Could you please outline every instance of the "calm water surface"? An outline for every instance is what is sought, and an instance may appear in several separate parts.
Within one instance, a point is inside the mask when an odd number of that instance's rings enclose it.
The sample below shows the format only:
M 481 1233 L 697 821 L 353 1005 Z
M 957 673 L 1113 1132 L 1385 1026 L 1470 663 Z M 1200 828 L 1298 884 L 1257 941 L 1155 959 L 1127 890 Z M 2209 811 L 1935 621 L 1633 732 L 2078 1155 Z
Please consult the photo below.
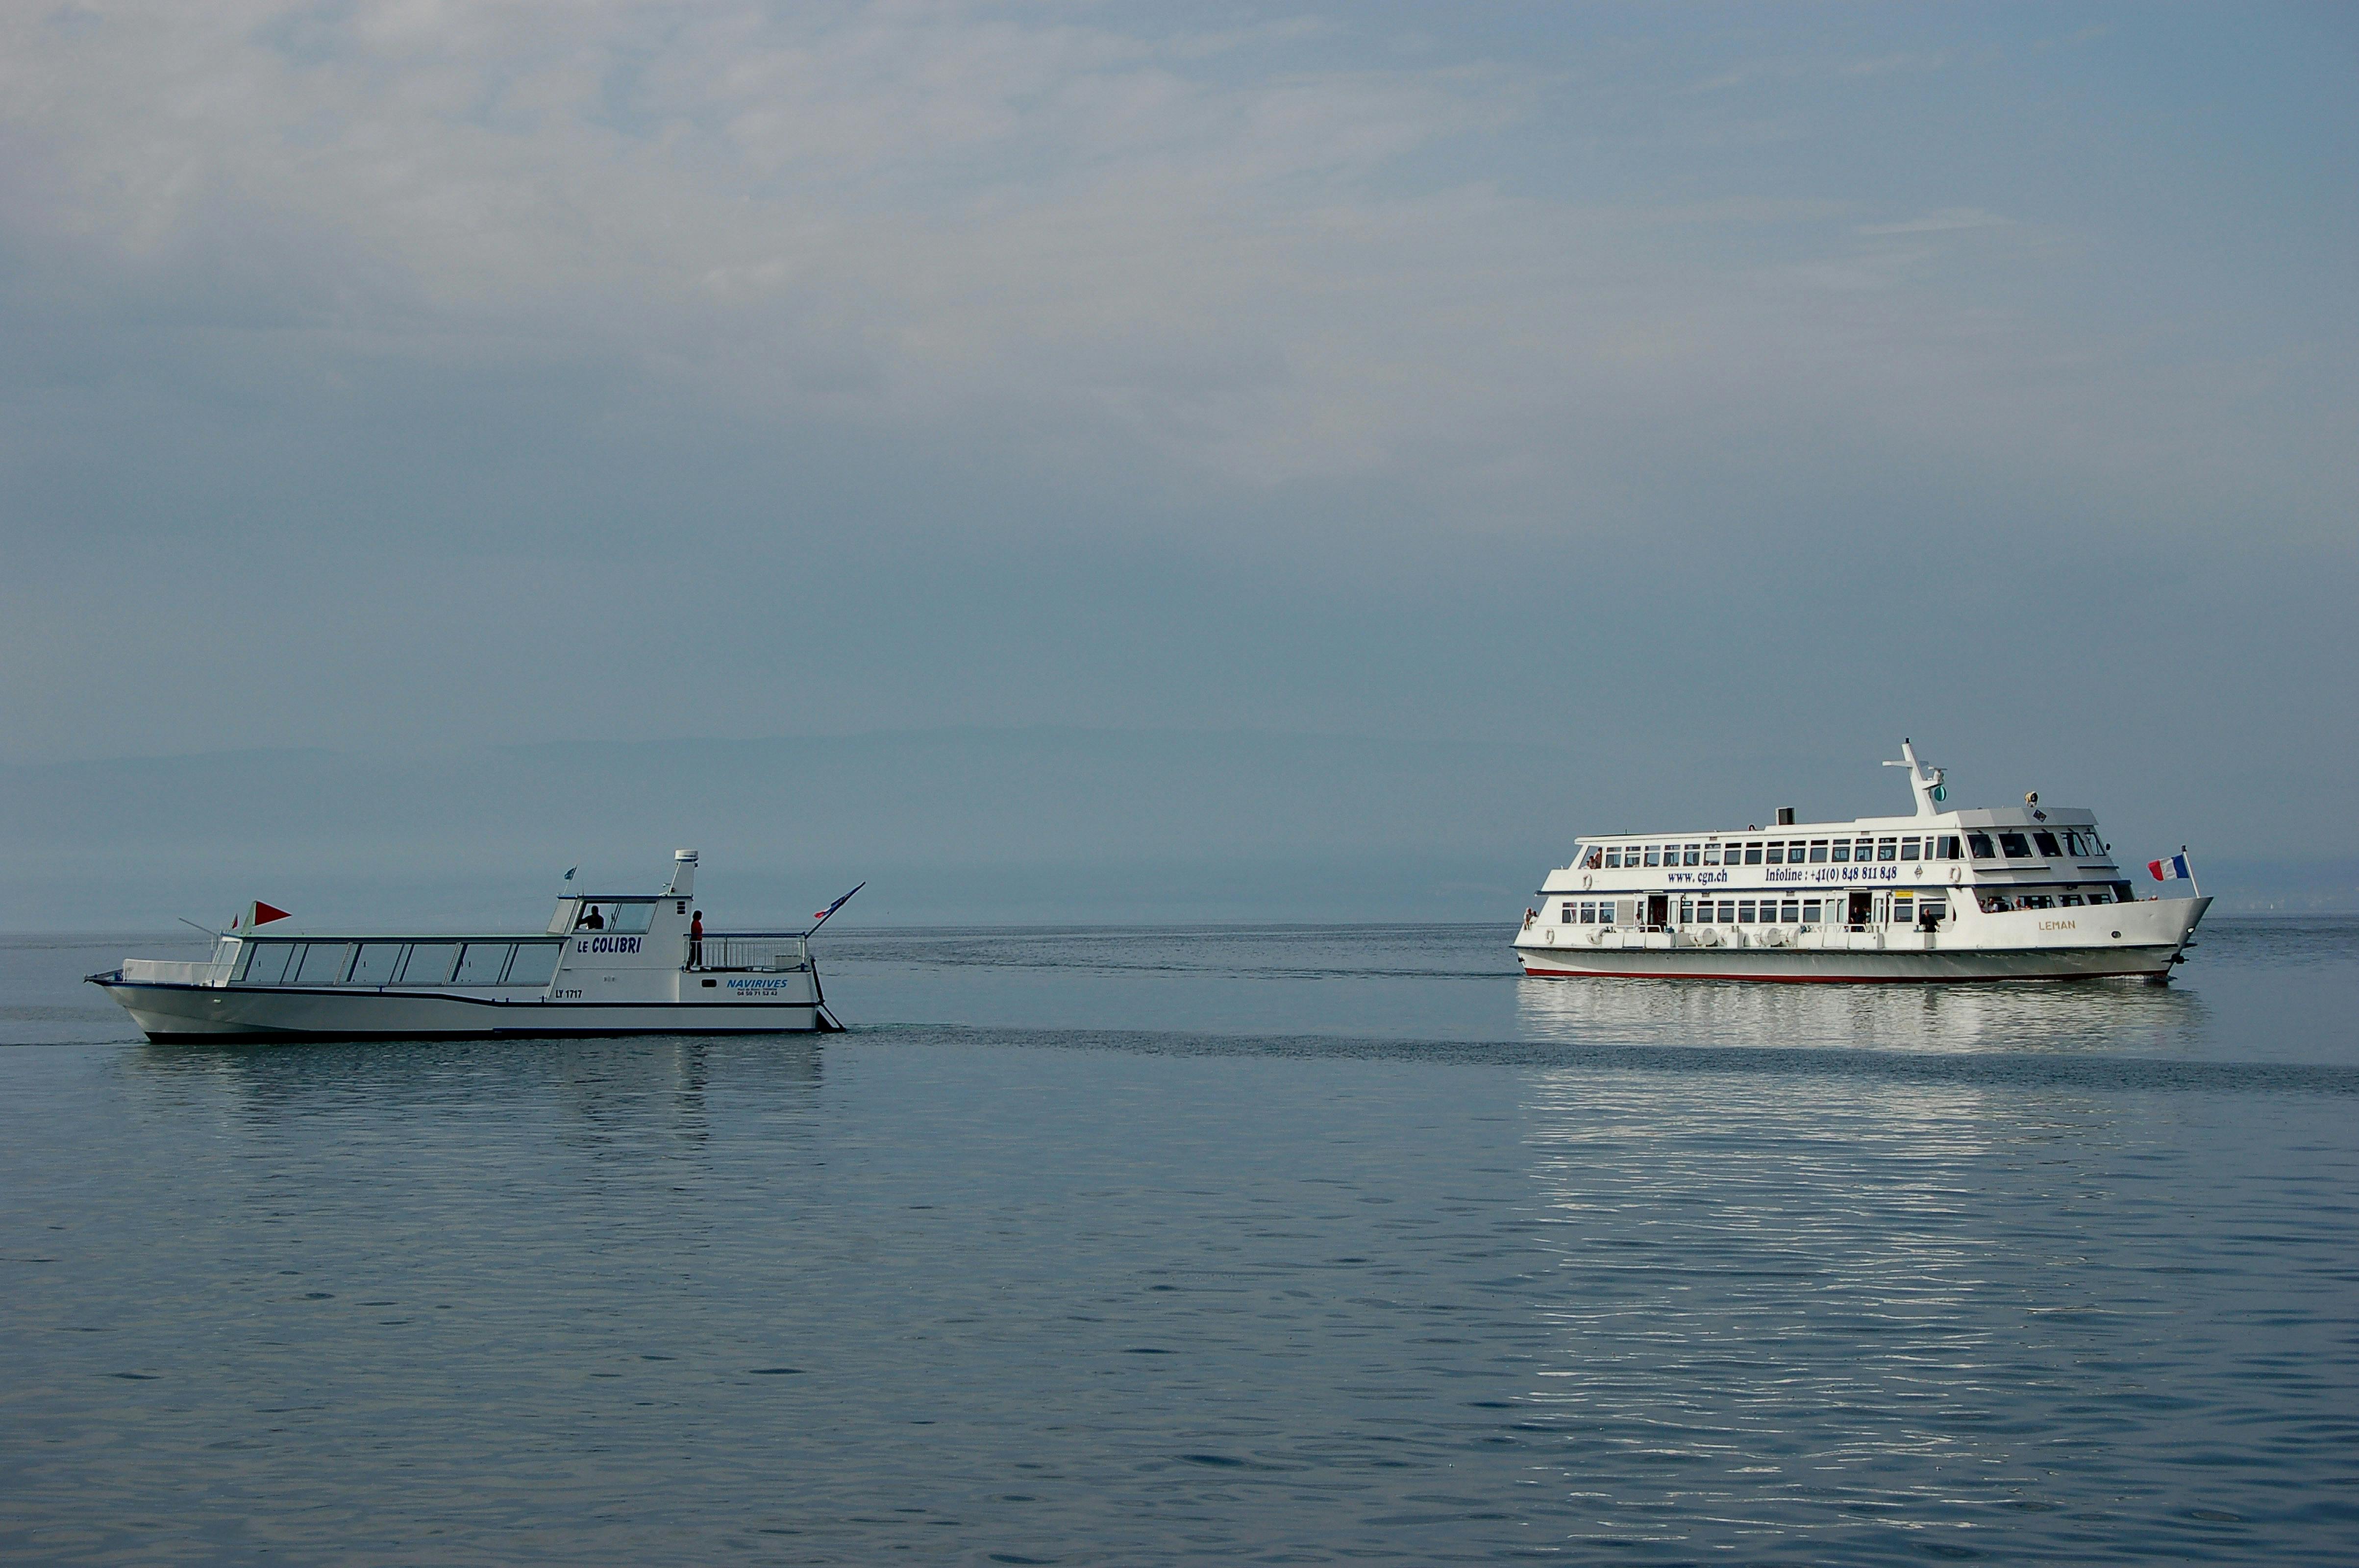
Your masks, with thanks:
M 0 1557 L 55 1563 L 1016 1563 L 2217 1561 L 2328 1563 L 2359 1560 L 2359 922 L 2219 922 L 2173 987 L 1792 988 L 1517 978 L 1502 927 L 850 933 L 826 949 L 829 995 L 855 1030 L 821 1041 L 147 1046 L 81 975 L 169 938 L 0 941 Z

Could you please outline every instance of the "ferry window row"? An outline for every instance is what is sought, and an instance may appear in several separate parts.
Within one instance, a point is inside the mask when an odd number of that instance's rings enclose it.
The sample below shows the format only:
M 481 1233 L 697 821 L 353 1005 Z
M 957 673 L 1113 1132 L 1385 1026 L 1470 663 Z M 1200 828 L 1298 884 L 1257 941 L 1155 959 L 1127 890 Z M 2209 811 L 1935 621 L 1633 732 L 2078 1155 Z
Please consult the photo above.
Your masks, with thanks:
M 1952 835 L 1891 835 L 1722 843 L 1703 841 L 1670 844 L 1618 846 L 1591 849 L 1584 863 L 1588 869 L 1624 869 L 1663 866 L 1699 866 L 1910 861 L 1963 859 L 1960 837 Z
M 2033 858 L 2035 850 L 2040 859 L 2100 858 L 2108 852 L 2093 831 L 2069 830 L 2020 832 L 1974 833 L 1967 835 L 1973 860 Z
M 399 987 L 404 986 L 546 986 L 555 974 L 561 945 L 555 942 L 265 942 L 248 943 L 232 979 L 238 983 L 266 985 Z
M 1681 898 L 1680 905 L 1680 925 L 1812 925 L 1842 922 L 1846 912 L 1842 900 L 1787 898 Z M 1890 901 L 1890 925 L 1907 925 L 1919 919 L 1937 924 L 1948 915 L 1946 896 L 1929 893 L 1920 900 L 1911 892 L 1894 892 Z
M 2111 892 L 2100 890 L 2083 895 L 2080 893 L 2049 894 L 2026 894 L 2012 899 L 2000 895 L 1988 895 L 1980 900 L 1982 908 L 1987 913 L 2002 913 L 2013 910 L 2032 910 L 2103 904 L 2116 902 Z M 2130 902 L 2126 897 L 2118 902 Z

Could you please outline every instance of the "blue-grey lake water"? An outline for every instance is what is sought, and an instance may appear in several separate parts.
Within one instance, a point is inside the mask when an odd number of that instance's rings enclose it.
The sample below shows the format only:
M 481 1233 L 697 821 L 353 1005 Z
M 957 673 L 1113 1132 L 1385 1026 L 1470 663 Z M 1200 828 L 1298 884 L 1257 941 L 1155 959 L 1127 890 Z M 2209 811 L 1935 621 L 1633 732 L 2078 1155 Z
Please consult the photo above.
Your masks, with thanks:
M 0 1558 L 40 1563 L 1454 1563 L 2359 1561 L 2359 921 L 2218 920 L 2175 984 L 1857 988 L 1520 979 L 1500 927 L 845 932 L 822 945 L 828 995 L 853 1032 L 820 1039 L 151 1046 L 78 977 L 132 951 L 179 957 L 168 937 L 0 940 Z

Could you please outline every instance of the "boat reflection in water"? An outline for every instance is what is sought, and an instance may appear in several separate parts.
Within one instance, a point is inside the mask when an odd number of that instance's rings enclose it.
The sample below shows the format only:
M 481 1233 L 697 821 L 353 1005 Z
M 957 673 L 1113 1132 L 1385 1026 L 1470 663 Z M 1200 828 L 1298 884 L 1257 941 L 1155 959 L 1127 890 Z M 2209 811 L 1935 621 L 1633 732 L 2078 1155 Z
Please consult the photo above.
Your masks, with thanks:
M 765 1137 L 816 1117 L 825 1052 L 817 1037 L 745 1038 L 641 1035 L 537 1047 L 443 1040 L 146 1045 L 129 1081 L 151 1110 L 177 1120 L 211 1114 L 253 1132 L 311 1137 L 352 1119 L 397 1125 L 424 1144 L 476 1139 L 495 1126 L 561 1144 L 613 1144 L 616 1153 L 650 1138 L 701 1142 L 734 1122 L 762 1123 Z
M 1908 987 L 1763 987 L 1736 983 L 1602 978 L 1582 986 L 1529 977 L 1517 979 L 1517 1011 L 1529 1038 L 1571 1043 L 1799 1049 L 1866 1049 L 1907 1053 L 1993 1053 L 2104 1050 L 2109 1053 L 2167 1054 L 2199 1035 L 2207 1008 L 2199 997 L 2135 981 L 2094 981 L 2067 988 L 2034 983 L 1929 984 Z

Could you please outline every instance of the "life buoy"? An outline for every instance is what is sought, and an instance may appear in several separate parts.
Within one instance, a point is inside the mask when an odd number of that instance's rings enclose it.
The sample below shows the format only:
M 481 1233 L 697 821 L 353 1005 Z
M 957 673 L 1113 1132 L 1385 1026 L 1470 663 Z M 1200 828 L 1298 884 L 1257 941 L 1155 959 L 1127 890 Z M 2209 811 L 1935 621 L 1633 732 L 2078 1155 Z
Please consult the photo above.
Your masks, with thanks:
M 1951 886 L 1962 885 L 1962 868 L 1953 868 L 1951 876 Z
M 1588 875 L 1584 875 L 1582 881 L 1582 886 L 1584 891 L 1591 888 L 1593 879 Z

